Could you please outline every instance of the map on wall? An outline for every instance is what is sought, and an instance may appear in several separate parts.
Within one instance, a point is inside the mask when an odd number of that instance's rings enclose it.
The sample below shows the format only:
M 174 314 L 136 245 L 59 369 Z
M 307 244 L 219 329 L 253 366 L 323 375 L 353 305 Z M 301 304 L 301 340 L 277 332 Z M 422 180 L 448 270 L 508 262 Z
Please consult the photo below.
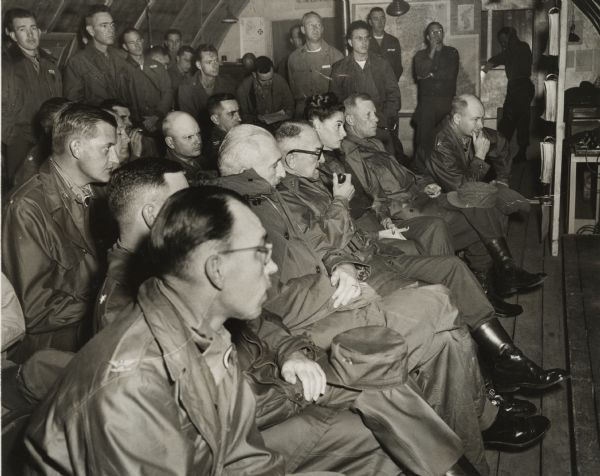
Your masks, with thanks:
M 242 17 L 240 20 L 240 50 L 243 52 L 253 52 L 257 57 L 263 55 L 272 56 L 272 43 L 271 22 L 263 17 Z
M 405 70 L 399 81 L 399 85 L 402 95 L 402 112 L 407 113 L 413 112 L 416 106 L 417 98 L 417 87 L 413 77 L 413 58 L 417 51 L 425 48 L 424 35 L 424 28 L 432 21 L 436 21 L 444 25 L 445 37 L 445 43 L 458 49 L 460 53 L 460 63 L 457 88 L 459 92 L 466 92 L 475 93 L 479 83 L 479 58 L 478 35 L 460 36 L 450 36 L 450 17 L 449 10 L 451 2 L 443 1 L 424 1 L 419 3 L 411 2 L 409 11 L 401 17 L 387 17 L 386 31 L 399 39 L 402 50 L 402 63 Z M 371 8 L 378 5 L 385 10 L 390 2 L 372 3 L 361 3 L 357 2 L 352 5 L 352 20 L 365 20 Z

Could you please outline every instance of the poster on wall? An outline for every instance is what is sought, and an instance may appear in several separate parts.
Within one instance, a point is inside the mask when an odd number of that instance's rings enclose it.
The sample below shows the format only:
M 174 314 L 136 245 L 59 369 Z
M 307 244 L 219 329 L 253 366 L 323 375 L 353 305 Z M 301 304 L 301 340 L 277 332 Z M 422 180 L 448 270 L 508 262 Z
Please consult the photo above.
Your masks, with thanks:
M 450 34 L 455 35 L 464 35 L 479 34 L 481 17 L 481 0 L 454 0 L 451 4 L 450 27 Z
M 242 17 L 240 20 L 240 48 L 242 55 L 249 52 L 254 53 L 257 57 L 263 55 L 272 57 L 272 43 L 271 22 L 263 17 Z

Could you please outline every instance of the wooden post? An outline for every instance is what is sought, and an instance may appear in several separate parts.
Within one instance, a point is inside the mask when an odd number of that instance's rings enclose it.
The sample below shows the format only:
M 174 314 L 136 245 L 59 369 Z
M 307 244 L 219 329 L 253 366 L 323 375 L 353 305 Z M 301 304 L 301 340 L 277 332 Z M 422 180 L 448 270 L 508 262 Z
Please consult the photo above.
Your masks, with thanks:
M 563 153 L 563 144 L 565 137 L 564 108 L 564 98 L 566 67 L 568 36 L 568 8 L 572 0 L 563 0 L 561 3 L 560 20 L 560 31 L 559 62 L 557 92 L 556 138 L 555 143 L 555 160 L 553 190 L 553 199 L 552 240 L 551 252 L 553 256 L 557 256 L 559 251 L 559 241 L 562 229 L 560 223 L 561 201 L 561 184 Z

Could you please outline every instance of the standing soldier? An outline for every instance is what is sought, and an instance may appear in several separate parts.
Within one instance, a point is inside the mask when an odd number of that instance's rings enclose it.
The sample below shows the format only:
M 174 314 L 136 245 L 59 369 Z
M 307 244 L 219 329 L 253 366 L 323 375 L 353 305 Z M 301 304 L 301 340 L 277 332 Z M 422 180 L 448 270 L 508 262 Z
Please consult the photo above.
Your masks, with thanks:
M 322 94 L 330 89 L 332 65 L 343 58 L 342 53 L 323 40 L 323 28 L 321 16 L 312 11 L 303 15 L 301 23 L 301 31 L 306 40 L 304 46 L 292 52 L 288 59 L 288 75 L 290 87 L 296 103 L 296 117 L 302 117 L 306 99 L 313 95 Z
M 62 85 L 60 72 L 55 59 L 48 52 L 39 48 L 40 32 L 33 12 L 19 8 L 7 10 L 5 17 L 6 32 L 12 41 L 2 59 L 2 148 L 6 166 L 2 169 L 3 185 L 7 191 L 12 185 L 17 170 L 36 141 L 33 128 L 34 117 L 42 104 L 48 99 L 62 95 Z

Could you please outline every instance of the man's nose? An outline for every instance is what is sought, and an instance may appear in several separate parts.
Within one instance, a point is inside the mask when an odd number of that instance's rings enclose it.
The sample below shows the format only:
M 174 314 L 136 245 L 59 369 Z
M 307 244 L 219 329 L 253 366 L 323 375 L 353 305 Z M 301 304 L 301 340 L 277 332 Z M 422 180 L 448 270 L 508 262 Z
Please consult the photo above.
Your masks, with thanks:
M 115 147 L 114 145 L 109 148 L 109 163 L 112 163 L 118 166 L 120 162 L 119 161 L 117 153 L 115 149 Z

